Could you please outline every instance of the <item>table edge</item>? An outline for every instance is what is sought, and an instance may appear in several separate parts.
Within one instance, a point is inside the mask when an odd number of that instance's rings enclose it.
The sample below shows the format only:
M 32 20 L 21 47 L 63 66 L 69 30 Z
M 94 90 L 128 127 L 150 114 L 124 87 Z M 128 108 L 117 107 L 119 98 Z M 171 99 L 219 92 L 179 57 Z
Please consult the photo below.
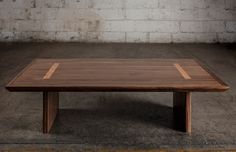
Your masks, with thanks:
M 204 87 L 206 88 L 198 87 L 188 87 L 190 88 L 184 87 L 185 88 L 177 87 L 143 87 L 135 86 L 137 87 L 132 86 L 128 87 L 100 87 L 96 86 L 88 87 L 82 87 L 84 86 L 77 87 L 69 86 L 71 87 L 65 86 L 55 86 L 57 87 L 49 86 L 34 86 L 36 87 L 28 86 L 16 86 L 12 85 L 17 78 L 22 74 L 34 63 L 39 60 L 62 60 L 67 58 L 37 58 L 32 60 L 29 64 L 18 73 L 5 87 L 8 91 L 21 92 L 32 92 L 51 91 L 70 92 L 74 91 L 79 92 L 93 91 L 94 92 L 100 91 L 104 92 L 105 91 L 132 92 L 156 92 L 154 91 L 162 92 L 166 92 L 185 91 L 190 92 L 188 91 L 195 92 L 222 92 L 228 90 L 230 87 L 221 79 L 212 72 L 207 66 L 202 64 L 198 59 L 183 58 L 182 60 L 191 60 L 195 61 L 198 65 L 211 75 L 221 86 L 219 87 Z M 89 59 L 117 59 L 123 60 L 132 59 L 130 58 L 70 58 L 73 59 L 84 59 L 82 60 Z M 137 60 L 154 59 L 158 60 L 160 58 L 137 58 L 139 59 L 132 58 L 133 60 Z M 176 60 L 172 58 L 173 59 L 165 59 L 168 60 Z M 178 59 L 181 60 L 181 58 Z

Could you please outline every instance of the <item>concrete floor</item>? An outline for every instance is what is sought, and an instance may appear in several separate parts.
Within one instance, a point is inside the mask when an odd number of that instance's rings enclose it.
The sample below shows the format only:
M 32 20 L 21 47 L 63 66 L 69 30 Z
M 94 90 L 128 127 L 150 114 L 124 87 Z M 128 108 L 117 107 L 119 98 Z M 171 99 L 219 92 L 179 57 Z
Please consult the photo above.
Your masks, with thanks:
M 145 148 L 151 149 L 162 148 L 191 148 L 195 149 L 202 148 L 236 148 L 236 45 L 231 44 L 119 44 L 92 44 L 70 43 L 22 43 L 8 44 L 0 43 L 0 148 L 5 149 L 20 147 L 39 147 L 43 148 L 90 149 L 98 148 L 107 149 L 112 148 L 116 149 Z M 5 84 L 17 74 L 24 67 L 35 58 L 196 58 L 206 65 L 228 84 L 231 87 L 229 91 L 222 93 L 193 93 L 192 100 L 192 135 L 190 135 L 177 131 L 172 128 L 172 93 L 77 93 L 60 93 L 60 109 L 59 116 L 56 121 L 51 134 L 47 135 L 42 133 L 42 93 L 15 93 L 9 92 L 4 88 Z

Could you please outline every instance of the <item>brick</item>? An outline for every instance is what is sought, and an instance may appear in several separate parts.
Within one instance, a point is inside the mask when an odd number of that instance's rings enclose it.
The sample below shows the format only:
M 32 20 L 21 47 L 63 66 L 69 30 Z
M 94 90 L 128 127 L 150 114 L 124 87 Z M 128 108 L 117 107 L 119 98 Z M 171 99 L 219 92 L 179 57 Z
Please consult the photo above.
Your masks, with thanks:
M 205 21 L 203 22 L 215 20 L 214 18 L 216 17 L 215 13 L 217 12 L 215 11 L 214 11 L 206 9 L 195 9 L 193 10 L 182 10 L 179 16 L 180 16 L 180 20 L 186 20 L 184 19 L 193 21 L 195 20 L 196 21 Z
M 82 10 L 78 9 L 69 9 L 61 8 L 63 9 L 59 9 L 57 15 L 56 13 L 56 18 L 57 20 L 61 20 L 63 21 L 64 19 L 64 23 L 66 21 L 74 21 L 78 19 L 81 19 L 87 16 L 83 16 L 85 15 L 85 11 L 83 8 Z
M 126 42 L 148 42 L 149 38 L 149 33 L 143 32 L 127 32 L 126 35 Z
M 159 8 L 164 9 L 180 9 L 181 7 L 181 5 L 180 0 L 159 0 Z
M 7 20 L 12 19 L 12 15 L 11 10 L 13 9 L 9 8 L 1 8 L 0 11 L 0 19 L 2 19 Z
M 64 26 L 63 31 L 74 32 L 84 32 L 88 31 L 88 26 L 87 21 L 81 20 L 76 21 L 78 22 L 74 21 L 68 21 L 64 23 Z
M 4 42 L 3 35 L 1 31 L 0 32 L 0 42 Z
M 80 40 L 80 33 L 78 32 L 56 32 L 56 36 L 55 34 L 56 38 L 56 40 L 59 41 L 69 42 L 78 41 Z
M 29 19 L 30 15 L 30 13 L 29 9 L 21 8 L 1 8 L 0 11 L 0 19 L 9 20 L 22 20 Z
M 229 21 L 231 22 L 227 22 L 226 25 L 226 30 L 229 32 L 236 32 L 236 21 Z
M 2 31 L 4 29 L 5 25 L 5 24 L 4 20 L 0 20 L 0 31 Z
M 16 25 L 17 31 L 26 32 L 30 31 L 31 32 L 37 31 L 41 31 L 41 23 L 40 21 L 32 20 L 18 20 L 16 23 Z
M 103 32 L 99 37 L 99 39 L 105 42 L 121 42 L 123 41 L 124 43 L 125 39 L 125 33 L 123 32 Z
M 133 9 L 138 9 L 136 8 L 141 9 L 147 9 L 154 8 L 158 8 L 159 4 L 158 5 L 158 0 L 126 0 L 125 3 L 125 8 L 130 9 L 130 8 Z
M 120 31 L 127 32 L 131 31 L 140 32 L 169 32 L 173 33 L 174 32 L 178 32 L 179 30 L 179 26 L 178 22 L 172 21 L 111 21 L 105 23 L 105 27 L 104 29 L 108 31 Z
M 123 9 L 91 9 L 88 11 L 92 14 L 94 14 L 94 16 L 99 17 L 101 17 L 106 20 L 120 20 L 125 18 L 125 13 Z
M 171 38 L 171 34 L 167 33 L 150 33 L 150 41 L 148 42 L 155 43 L 171 43 L 172 42 Z
M 75 21 L 79 19 L 90 20 L 120 20 L 125 18 L 125 15 L 122 9 L 70 9 L 66 8 L 66 9 L 63 8 L 58 10 L 58 13 L 56 13 L 56 19 L 68 20 Z
M 206 5 L 209 6 L 209 9 L 214 10 L 221 10 L 225 9 L 225 1 L 223 0 L 205 0 Z
M 84 35 L 86 36 L 81 40 L 83 40 L 87 42 L 102 42 L 102 40 L 101 36 L 102 32 L 88 32 Z
M 8 32 L 10 31 L 6 32 L 0 32 L 0 41 L 3 42 L 9 42 L 14 41 L 15 36 L 14 32 Z
M 194 43 L 195 41 L 195 35 L 192 33 L 179 33 L 175 34 L 172 34 L 172 41 L 175 43 Z
M 225 0 L 226 6 L 225 8 L 228 10 L 236 10 L 236 1 L 234 0 Z
M 11 17 L 12 19 L 21 20 L 25 20 L 30 18 L 30 13 L 29 9 L 20 9 L 16 8 L 18 9 L 13 9 L 11 12 Z
M 216 33 L 199 33 L 195 34 L 195 42 L 198 43 L 213 43 L 218 42 L 217 35 Z
M 175 21 L 136 21 L 135 23 L 135 27 L 134 27 L 136 31 L 140 31 L 155 32 L 162 32 L 166 33 L 164 32 L 172 33 L 179 32 L 179 23 Z
M 225 26 L 223 21 L 209 21 L 205 22 L 201 21 L 187 21 L 185 22 L 181 22 L 181 32 L 197 32 L 195 33 L 202 32 L 224 32 L 225 30 Z
M 9 31 L 13 32 L 18 31 L 19 28 L 18 27 L 17 21 L 16 23 L 15 20 L 1 20 L 1 25 L 0 29 L 2 29 L 0 31 L 5 32 L 9 32 Z
M 38 41 L 40 40 L 39 35 L 40 32 L 32 31 L 27 31 L 23 32 L 16 32 L 15 35 L 16 38 L 14 38 L 15 40 L 23 42 Z
M 65 6 L 65 1 L 63 0 L 36 0 L 36 7 L 39 8 L 37 7 L 50 8 L 60 8 Z
M 205 0 L 180 0 L 181 2 L 181 9 L 203 9 L 211 7 L 208 5 L 210 4 L 207 4 Z
M 65 8 L 88 8 L 90 5 L 90 0 L 65 0 L 65 6 L 64 4 Z
M 120 32 L 134 31 L 134 26 L 135 22 L 134 21 L 130 21 L 125 20 L 121 21 L 106 21 L 104 24 L 104 28 L 100 30 L 104 31 L 113 32 L 117 32 L 122 31 Z
M 42 31 L 50 32 L 53 31 L 58 32 L 66 30 L 64 28 L 64 22 L 60 20 L 46 20 L 42 22 Z
M 43 19 L 42 14 L 42 9 L 40 8 L 34 8 L 30 10 L 30 13 L 29 18 L 33 20 L 36 20 Z
M 105 31 L 103 30 L 107 31 L 103 28 L 103 23 L 99 20 L 89 20 L 87 21 L 88 25 L 88 31 L 92 32 L 99 31 Z
M 28 32 L 20 33 L 18 32 L 16 33 L 17 41 L 24 41 L 28 42 L 32 41 L 41 42 L 48 41 L 46 42 L 51 41 L 55 41 L 56 37 L 55 36 L 56 32 Z
M 218 34 L 219 42 L 224 43 L 228 42 L 233 43 L 235 43 L 236 41 L 236 33 L 220 33 Z
M 151 13 L 151 17 L 149 18 L 156 20 L 194 20 L 196 16 L 196 13 L 194 11 L 186 10 L 182 11 L 184 10 L 170 9 L 153 9 Z
M 216 10 L 208 11 L 208 13 L 205 18 L 211 20 L 235 20 L 236 12 L 236 11 L 232 10 L 227 10 L 223 9 L 225 10 Z
M 56 8 L 34 8 L 30 10 L 30 13 L 29 18 L 33 20 L 55 20 L 57 17 L 58 13 L 58 9 Z
M 92 8 L 118 8 L 116 9 L 120 8 L 123 8 L 124 6 L 124 0 L 91 0 L 91 3 L 89 7 Z
M 9 3 L 8 5 L 9 1 L 6 1 L 0 0 L 0 6 L 1 10 L 3 8 L 9 8 Z
M 126 17 L 127 19 L 138 20 L 144 20 L 151 19 L 151 17 L 153 9 L 127 9 L 126 12 Z
M 85 20 L 97 19 L 98 17 L 98 15 L 91 11 L 87 9 L 74 9 L 73 11 L 74 15 L 73 13 L 71 17 L 68 17 L 72 19 L 74 18 L 74 20 L 84 19 Z M 65 14 L 64 16 L 66 16 Z
M 163 15 L 162 19 L 170 19 L 174 20 L 174 19 L 182 21 L 181 20 L 201 21 L 206 21 L 223 20 L 234 20 L 236 15 L 236 11 L 221 9 L 215 9 L 211 10 L 207 9 L 195 9 L 193 10 L 164 10 L 164 11 L 159 13 L 161 15 Z M 158 13 L 154 13 L 157 14 L 159 14 Z M 153 17 L 155 17 L 154 15 Z
M 176 16 L 176 19 L 183 20 L 201 21 L 207 21 L 224 20 L 231 20 L 235 18 L 236 12 L 228 10 L 222 9 L 212 9 L 214 10 L 206 9 L 196 9 L 192 10 L 182 10 L 181 13 L 179 13 L 177 12 L 175 16 Z
M 35 7 L 35 3 L 34 2 L 36 1 L 32 0 L 4 0 L 0 2 L 0 8 L 31 8 Z
M 190 21 L 205 21 L 220 20 L 224 20 L 224 17 L 230 19 L 232 19 L 234 15 L 233 13 L 229 13 L 228 11 L 224 10 L 216 10 L 200 9 L 196 9 L 192 10 L 188 9 L 184 9 L 180 10 L 176 9 L 153 9 L 151 15 L 150 19 L 165 20 L 172 20 L 185 21 L 189 20 Z
M 56 39 L 56 32 L 40 32 L 39 35 L 39 40 L 42 41 L 55 41 Z

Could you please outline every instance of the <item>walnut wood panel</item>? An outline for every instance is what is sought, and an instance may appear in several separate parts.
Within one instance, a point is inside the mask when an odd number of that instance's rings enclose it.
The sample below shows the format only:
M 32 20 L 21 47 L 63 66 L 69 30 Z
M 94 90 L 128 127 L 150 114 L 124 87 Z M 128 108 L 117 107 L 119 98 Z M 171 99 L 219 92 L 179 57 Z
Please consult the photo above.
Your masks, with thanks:
M 173 113 L 174 123 L 174 127 L 178 130 L 186 132 L 191 133 L 191 96 L 190 92 L 174 92 L 173 97 Z
M 198 63 L 191 59 L 37 59 L 12 80 L 6 87 L 9 91 L 226 91 L 229 87 L 213 74 L 209 72 Z M 50 69 L 56 63 L 59 65 L 53 72 L 48 79 L 43 79 Z M 177 64 L 178 68 L 175 68 Z
M 54 121 L 56 118 L 59 108 L 59 93 L 57 92 L 44 92 L 43 95 L 43 133 L 49 133 L 51 128 L 52 128 Z

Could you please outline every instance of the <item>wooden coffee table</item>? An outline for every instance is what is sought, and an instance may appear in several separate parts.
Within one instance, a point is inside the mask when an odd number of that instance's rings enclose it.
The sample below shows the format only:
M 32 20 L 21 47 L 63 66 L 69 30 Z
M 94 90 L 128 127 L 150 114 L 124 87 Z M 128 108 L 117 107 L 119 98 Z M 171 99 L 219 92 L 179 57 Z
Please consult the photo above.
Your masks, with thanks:
M 92 92 L 111 91 L 142 92 L 155 92 L 160 91 L 169 92 L 173 92 L 173 115 L 175 127 L 176 129 L 190 133 L 191 131 L 191 92 L 197 91 L 200 92 L 218 92 L 226 90 L 230 88 L 222 81 L 213 74 L 204 68 L 197 62 L 191 59 L 36 59 L 14 78 L 6 87 L 10 91 L 16 91 L 43 92 L 43 133 L 49 133 L 57 114 L 59 107 L 59 92 L 65 92 L 76 91 L 81 92 L 85 91 Z

